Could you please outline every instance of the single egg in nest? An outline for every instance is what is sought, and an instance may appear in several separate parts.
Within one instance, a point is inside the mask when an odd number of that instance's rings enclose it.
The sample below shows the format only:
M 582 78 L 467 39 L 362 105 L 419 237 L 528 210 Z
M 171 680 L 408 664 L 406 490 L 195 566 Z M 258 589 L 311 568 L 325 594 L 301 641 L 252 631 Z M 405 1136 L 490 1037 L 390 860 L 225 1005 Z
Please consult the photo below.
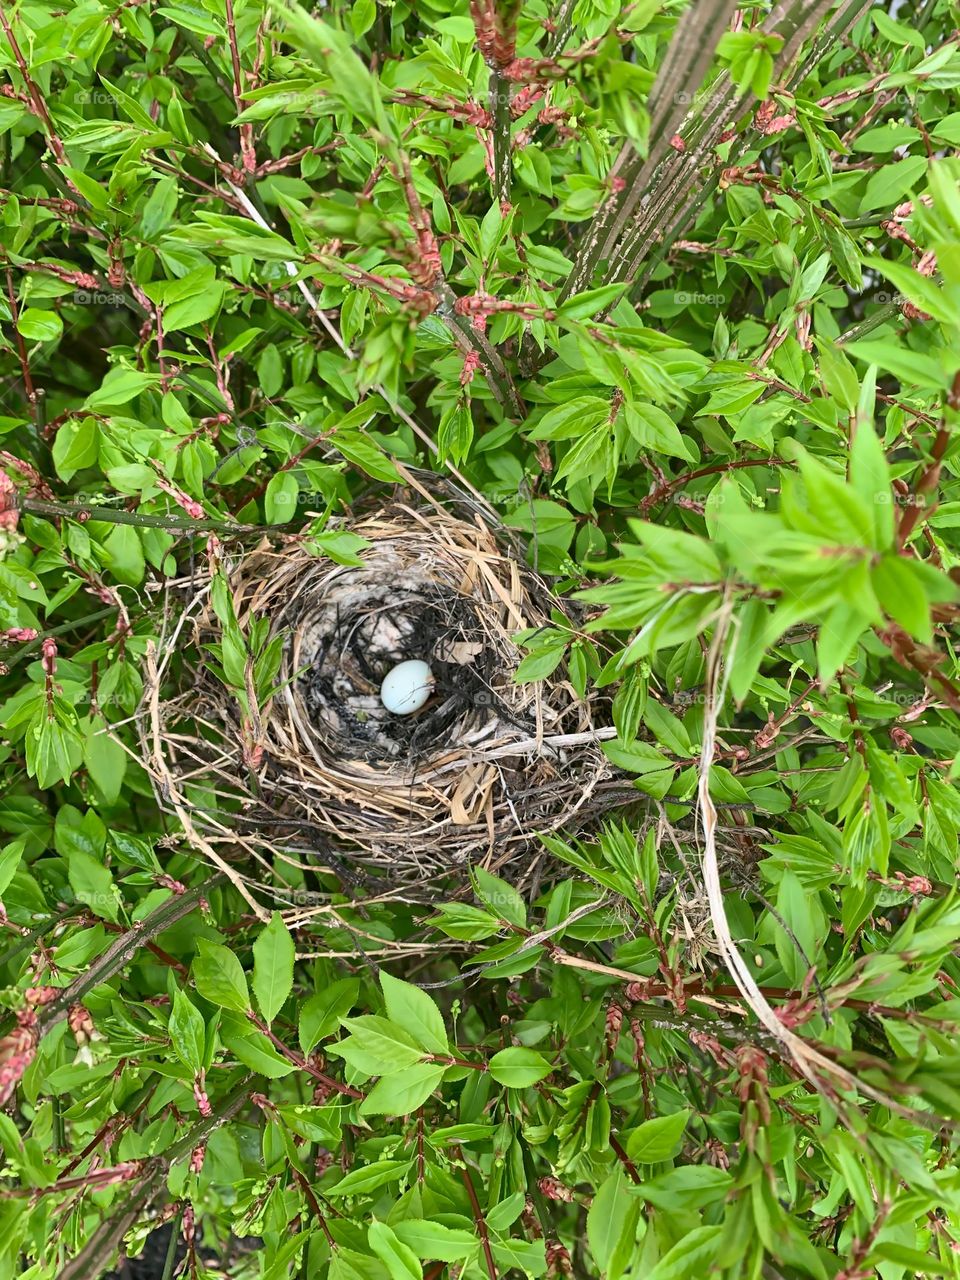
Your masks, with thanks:
M 380 688 L 380 697 L 384 707 L 391 714 L 403 716 L 410 715 L 421 709 L 429 699 L 434 689 L 435 681 L 430 666 L 422 660 L 414 659 L 398 663 L 386 675 Z

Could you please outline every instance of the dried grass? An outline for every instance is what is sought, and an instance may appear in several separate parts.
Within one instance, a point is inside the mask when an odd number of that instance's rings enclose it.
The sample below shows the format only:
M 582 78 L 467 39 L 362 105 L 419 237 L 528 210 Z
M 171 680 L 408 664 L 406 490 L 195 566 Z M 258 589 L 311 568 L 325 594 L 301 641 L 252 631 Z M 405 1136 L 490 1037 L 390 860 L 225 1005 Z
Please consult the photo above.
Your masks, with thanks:
M 245 633 L 255 618 L 269 617 L 271 635 L 283 634 L 283 658 L 276 692 L 260 707 L 248 679 L 246 725 L 235 693 L 222 684 L 203 656 L 220 631 L 209 603 L 209 578 L 173 585 L 169 599 L 178 642 L 147 662 L 147 688 L 140 721 L 142 753 L 161 805 L 176 817 L 192 846 L 229 876 L 259 914 L 263 897 L 290 904 L 304 899 L 285 890 L 282 881 L 300 882 L 300 871 L 332 871 L 360 896 L 387 891 L 412 900 L 430 899 L 439 881 L 477 862 L 531 889 L 538 882 L 546 856 L 536 836 L 565 827 L 583 828 L 597 814 L 637 795 L 607 763 L 599 743 L 614 732 L 598 721 L 597 694 L 582 700 L 561 673 L 537 684 L 517 684 L 513 677 L 523 654 L 513 639 L 518 630 L 546 625 L 559 602 L 474 506 L 444 507 L 432 499 L 395 503 L 348 526 L 369 541 L 361 569 L 334 564 L 300 543 L 264 544 L 237 559 L 228 574 L 238 620 Z M 415 653 L 432 663 L 439 690 L 423 712 L 401 720 L 385 715 L 376 695 L 386 665 Z

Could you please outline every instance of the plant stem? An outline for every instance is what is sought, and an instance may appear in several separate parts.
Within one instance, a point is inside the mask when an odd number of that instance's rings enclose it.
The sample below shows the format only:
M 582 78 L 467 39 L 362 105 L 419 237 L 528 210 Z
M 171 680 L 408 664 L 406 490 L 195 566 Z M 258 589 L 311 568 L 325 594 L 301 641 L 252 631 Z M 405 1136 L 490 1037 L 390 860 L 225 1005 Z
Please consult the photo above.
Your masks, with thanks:
M 121 970 L 144 945 L 194 910 L 202 899 L 224 878 L 223 873 L 216 873 L 201 885 L 170 898 L 120 937 L 52 1002 L 43 1009 L 39 1017 L 39 1036 L 45 1035 L 66 1018 L 70 1008 L 92 990 Z
M 252 533 L 262 534 L 291 528 L 290 524 L 267 526 L 245 524 L 207 519 L 192 519 L 161 515 L 151 515 L 99 506 L 63 503 L 33 498 L 21 498 L 19 505 L 20 510 L 33 514 L 72 519 L 82 523 L 94 520 L 147 528 L 157 528 L 172 532 L 215 532 L 227 534 Z
M 475 1223 L 479 1235 L 490 1280 L 497 1280 L 497 1270 L 491 1247 L 488 1229 L 466 1161 L 461 1146 L 456 1146 L 455 1151 L 456 1155 L 461 1164 L 461 1176 L 468 1194 Z
M 493 117 L 494 199 L 502 205 L 510 203 L 512 186 L 511 133 L 511 101 L 510 82 L 504 78 L 499 68 L 491 68 L 489 82 L 489 97 L 491 113 Z
M 172 1224 L 172 1232 L 167 1251 L 161 1280 L 172 1280 L 173 1272 L 176 1261 L 177 1246 L 182 1218 L 182 1210 L 178 1210 Z

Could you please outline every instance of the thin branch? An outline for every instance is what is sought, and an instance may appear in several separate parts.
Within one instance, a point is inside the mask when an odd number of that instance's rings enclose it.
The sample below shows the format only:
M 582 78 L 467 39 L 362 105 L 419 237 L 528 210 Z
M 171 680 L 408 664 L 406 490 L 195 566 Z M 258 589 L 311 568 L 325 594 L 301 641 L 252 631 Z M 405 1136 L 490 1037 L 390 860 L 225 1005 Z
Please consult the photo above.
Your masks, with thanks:
M 155 528 L 167 531 L 192 533 L 215 532 L 229 535 L 245 533 L 267 534 L 291 529 L 291 524 L 264 526 L 238 523 L 202 518 L 197 520 L 163 515 L 151 515 L 107 507 L 63 503 L 22 496 L 18 503 L 18 509 L 32 514 L 71 519 L 83 524 L 91 520 L 147 528 Z
M 62 142 L 54 125 L 42 94 L 29 72 L 28 66 L 2 5 L 0 3 L 0 24 L 3 28 L 29 95 L 34 112 L 44 126 L 50 147 L 59 163 L 63 165 L 68 163 Z
M 493 121 L 492 135 L 494 166 L 494 198 L 502 206 L 510 203 L 512 188 L 512 154 L 511 84 L 497 67 L 490 72 L 489 102 Z
M 454 1150 L 460 1163 L 461 1171 L 461 1176 L 468 1194 L 475 1223 L 480 1239 L 488 1273 L 490 1280 L 498 1280 L 496 1266 L 492 1251 L 488 1229 L 466 1161 L 461 1147 L 457 1146 Z
M 203 1119 L 163 1155 L 148 1159 L 143 1182 L 125 1199 L 123 1211 L 110 1217 L 91 1236 L 86 1246 L 60 1271 L 58 1280 L 87 1280 L 104 1272 L 121 1246 L 126 1233 L 144 1217 L 155 1200 L 166 1193 L 168 1171 L 174 1163 L 208 1140 L 212 1133 L 233 1118 L 247 1100 L 252 1090 L 251 1078 L 247 1076 L 215 1113 Z
M 12 326 L 27 400 L 34 410 L 37 402 L 37 396 L 32 379 L 27 352 L 23 336 L 20 332 L 18 326 L 19 316 L 10 268 L 6 267 L 6 275 L 7 295 L 10 309 Z
M 38 1021 L 39 1036 L 45 1035 L 67 1017 L 70 1008 L 92 990 L 105 982 L 129 963 L 139 950 L 155 937 L 192 912 L 223 878 L 221 874 L 215 873 L 203 884 L 171 897 L 122 935 L 52 1002 L 41 1010 Z
M 625 1150 L 616 1137 L 612 1133 L 609 1137 L 609 1141 L 611 1148 L 617 1156 L 631 1180 L 636 1185 L 642 1184 L 642 1179 L 635 1165 L 630 1159 Z

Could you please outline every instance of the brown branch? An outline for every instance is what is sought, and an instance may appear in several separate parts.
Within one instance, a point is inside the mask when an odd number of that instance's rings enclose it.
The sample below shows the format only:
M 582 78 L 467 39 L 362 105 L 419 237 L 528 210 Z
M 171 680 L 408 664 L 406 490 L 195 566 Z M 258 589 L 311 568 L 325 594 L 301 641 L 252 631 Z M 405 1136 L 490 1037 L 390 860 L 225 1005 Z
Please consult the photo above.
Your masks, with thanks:
M 105 507 L 70 504 L 27 497 L 20 497 L 17 509 L 33 514 L 72 519 L 80 523 L 86 523 L 90 520 L 148 528 L 156 528 L 174 532 L 216 532 L 225 534 L 258 533 L 262 534 L 289 528 L 288 525 L 265 526 L 235 523 L 208 519 L 189 519 L 163 515 L 148 515 L 137 512 Z
M 364 1093 L 340 1082 L 322 1072 L 306 1057 L 289 1048 L 272 1030 L 267 1024 L 251 1011 L 246 1015 L 256 1028 L 269 1039 L 278 1052 L 297 1068 L 340 1094 L 361 1100 L 365 1097 Z
M 168 1170 L 173 1164 L 187 1155 L 236 1114 L 247 1100 L 252 1087 L 248 1076 L 225 1101 L 219 1111 L 201 1120 L 162 1156 L 153 1157 L 145 1162 L 143 1179 L 139 1188 L 131 1188 L 131 1193 L 124 1201 L 123 1211 L 109 1218 L 92 1234 L 85 1247 L 60 1271 L 58 1280 L 88 1280 L 103 1273 L 121 1245 L 125 1235 L 147 1212 L 154 1201 L 166 1192 Z
M 765 459 L 745 459 L 711 465 L 683 475 L 669 482 L 660 485 L 640 502 L 641 513 L 645 513 L 654 505 L 669 498 L 674 492 L 695 480 L 711 474 L 722 473 L 733 470 L 761 466 L 777 466 L 788 465 L 784 460 L 776 457 L 772 457 Z
M 233 96 L 238 115 L 244 111 L 247 105 L 243 93 L 243 80 L 237 39 L 233 0 L 225 0 L 225 10 L 232 67 L 233 83 Z M 253 144 L 253 126 L 249 123 L 240 123 L 239 130 L 242 164 L 245 172 L 250 173 L 256 171 L 256 156 Z
M 493 119 L 492 136 L 494 168 L 493 196 L 501 207 L 510 203 L 512 188 L 512 130 L 510 81 L 505 78 L 499 69 L 492 69 L 490 74 L 489 105 Z
M 498 1280 L 496 1266 L 491 1247 L 488 1228 L 478 1200 L 476 1190 L 463 1154 L 462 1148 L 458 1146 L 454 1149 L 457 1157 L 461 1164 L 461 1176 L 468 1194 L 474 1219 L 480 1239 L 488 1273 L 491 1280 Z
M 120 937 L 55 999 L 40 1012 L 38 1020 L 38 1033 L 41 1038 L 67 1017 L 70 1007 L 82 1000 L 85 995 L 117 973 L 152 939 L 192 912 L 223 878 L 222 874 L 216 873 L 202 885 L 171 897 Z
M 68 163 L 63 144 L 53 123 L 42 94 L 30 74 L 28 66 L 1 3 L 0 6 L 0 21 L 7 38 L 30 97 L 34 112 L 43 124 L 50 146 L 59 164 L 63 165 Z
M 35 412 L 37 397 L 32 378 L 24 339 L 18 328 L 18 312 L 10 268 L 6 267 L 6 273 L 7 295 L 11 312 L 12 325 L 27 399 Z
M 320 1225 L 328 1244 L 333 1251 L 336 1247 L 336 1242 L 331 1233 L 319 1203 L 308 1182 L 301 1172 L 294 1165 L 293 1169 L 294 1175 L 302 1190 L 313 1213 Z
M 918 523 L 928 517 L 936 504 L 935 497 L 940 480 L 942 461 L 950 440 L 950 431 L 945 421 L 940 425 L 931 450 L 931 460 L 922 471 L 914 487 L 913 500 L 902 510 L 897 531 L 897 544 L 900 550 L 904 549 Z M 954 389 L 960 387 L 960 374 L 954 379 Z
M 618 1140 L 611 1134 L 609 1138 L 609 1142 L 612 1149 L 622 1164 L 631 1180 L 636 1185 L 641 1185 L 642 1179 L 637 1169 Z

